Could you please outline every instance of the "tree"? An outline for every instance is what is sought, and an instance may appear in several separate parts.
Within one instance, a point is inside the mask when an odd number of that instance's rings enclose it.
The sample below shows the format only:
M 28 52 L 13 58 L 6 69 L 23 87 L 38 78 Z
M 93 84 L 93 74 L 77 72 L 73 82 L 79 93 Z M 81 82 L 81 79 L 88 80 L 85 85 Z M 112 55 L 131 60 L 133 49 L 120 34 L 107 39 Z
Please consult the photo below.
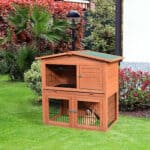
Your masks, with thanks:
M 85 37 L 83 41 L 85 45 L 85 49 L 92 49 L 92 50 L 104 52 L 109 53 L 113 53 L 115 49 L 115 0 L 95 0 L 96 7 L 95 11 L 87 11 L 86 14 L 86 22 L 87 22 L 86 26 Z

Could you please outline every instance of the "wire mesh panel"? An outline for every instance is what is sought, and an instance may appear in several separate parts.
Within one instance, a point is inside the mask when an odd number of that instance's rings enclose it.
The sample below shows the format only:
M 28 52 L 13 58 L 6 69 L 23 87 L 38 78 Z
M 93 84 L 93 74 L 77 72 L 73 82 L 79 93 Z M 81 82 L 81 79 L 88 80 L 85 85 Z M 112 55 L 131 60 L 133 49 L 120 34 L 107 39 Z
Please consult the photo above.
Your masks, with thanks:
M 78 101 L 78 124 L 81 125 L 92 126 L 99 127 L 100 125 L 100 114 L 99 107 L 99 103 L 95 102 L 88 102 Z
M 52 121 L 67 123 L 69 123 L 69 102 L 68 100 L 56 99 L 49 99 L 49 119 Z

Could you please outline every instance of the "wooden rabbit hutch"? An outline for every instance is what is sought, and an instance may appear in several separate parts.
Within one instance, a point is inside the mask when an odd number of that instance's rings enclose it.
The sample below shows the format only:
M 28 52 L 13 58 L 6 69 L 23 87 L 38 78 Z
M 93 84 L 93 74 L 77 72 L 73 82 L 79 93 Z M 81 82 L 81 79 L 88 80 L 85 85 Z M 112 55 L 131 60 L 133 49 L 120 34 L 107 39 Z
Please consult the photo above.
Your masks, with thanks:
M 105 54 L 87 50 L 82 51 L 72 51 L 64 53 L 46 56 L 37 58 L 37 59 L 41 59 L 42 63 L 41 67 L 42 69 L 42 98 L 43 118 L 43 122 L 46 124 L 63 126 L 76 128 L 80 128 L 105 131 L 117 120 L 118 116 L 118 62 L 122 60 L 122 57 L 118 56 Z

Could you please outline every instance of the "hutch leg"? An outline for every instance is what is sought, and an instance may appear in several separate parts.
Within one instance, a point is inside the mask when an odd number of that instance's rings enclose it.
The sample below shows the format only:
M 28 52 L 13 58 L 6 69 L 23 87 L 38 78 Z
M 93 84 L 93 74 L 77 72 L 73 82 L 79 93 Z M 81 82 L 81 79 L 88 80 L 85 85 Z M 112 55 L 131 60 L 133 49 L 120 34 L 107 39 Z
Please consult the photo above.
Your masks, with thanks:
M 74 98 L 70 98 L 69 101 L 69 113 L 70 123 L 70 127 L 75 127 L 76 125 L 76 116 L 77 112 L 76 107 L 76 102 Z
M 116 95 L 116 120 L 118 120 L 119 114 L 119 92 L 117 92 Z
M 48 99 L 44 94 L 42 97 L 42 104 L 43 118 L 43 122 L 46 124 L 48 124 L 49 118 L 49 106 Z
M 75 127 L 77 126 L 78 122 L 77 118 L 78 116 L 78 108 L 77 99 L 73 97 L 72 100 L 72 108 L 74 111 L 72 114 L 72 127 L 76 128 Z
M 102 106 L 102 123 L 101 130 L 106 131 L 108 130 L 108 104 L 107 100 L 109 99 L 105 98 L 103 101 Z

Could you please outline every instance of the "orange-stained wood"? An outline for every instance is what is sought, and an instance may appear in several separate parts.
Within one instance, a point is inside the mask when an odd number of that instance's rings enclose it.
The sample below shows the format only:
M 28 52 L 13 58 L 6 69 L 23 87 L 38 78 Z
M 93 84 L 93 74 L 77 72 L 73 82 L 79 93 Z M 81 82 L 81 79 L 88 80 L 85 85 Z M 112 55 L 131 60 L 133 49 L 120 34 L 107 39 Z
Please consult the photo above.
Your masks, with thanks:
M 70 52 L 48 56 L 38 58 L 36 59 L 41 59 L 42 63 L 41 67 L 42 73 L 42 100 L 43 118 L 43 122 L 46 124 L 76 128 L 82 128 L 92 130 L 96 130 L 107 131 L 111 126 L 118 118 L 118 82 L 118 63 L 123 57 L 119 57 L 113 60 L 109 60 L 102 58 L 98 58 L 94 56 L 84 56 L 75 51 L 76 52 Z M 60 106 L 60 113 L 58 110 L 56 115 L 50 119 L 50 112 L 53 111 L 51 107 L 51 103 L 49 103 L 49 99 L 56 100 L 55 104 L 57 100 L 61 101 Z M 90 119 L 90 114 L 87 114 L 87 110 L 91 112 L 91 117 L 94 113 L 96 115 L 90 123 L 87 119 L 87 124 L 85 123 L 86 117 Z M 62 117 L 67 118 L 66 120 L 58 120 Z M 59 106 L 56 104 L 56 108 Z

